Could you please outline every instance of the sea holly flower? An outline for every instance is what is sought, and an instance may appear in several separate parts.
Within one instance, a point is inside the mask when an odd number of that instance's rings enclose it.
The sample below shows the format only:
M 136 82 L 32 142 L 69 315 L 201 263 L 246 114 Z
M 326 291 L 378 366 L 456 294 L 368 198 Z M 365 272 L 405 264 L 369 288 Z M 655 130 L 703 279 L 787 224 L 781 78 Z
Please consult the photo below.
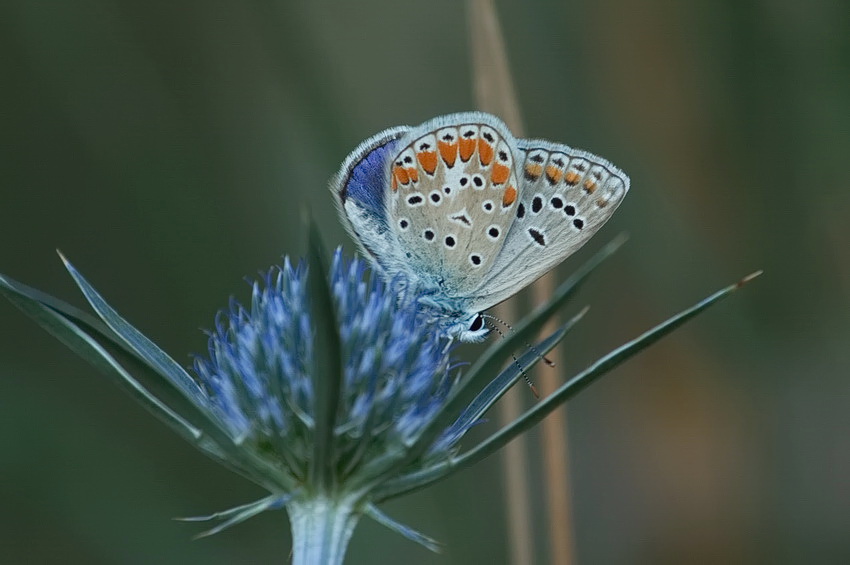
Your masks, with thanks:
M 314 234 L 307 263 L 294 264 L 288 259 L 253 284 L 250 304 L 231 303 L 229 310 L 219 315 L 209 336 L 209 354 L 197 357 L 192 375 L 120 316 L 67 259 L 66 267 L 95 312 L 96 317 L 0 274 L 0 292 L 65 344 L 122 385 L 159 418 L 205 454 L 268 490 L 268 497 L 229 510 L 188 520 L 218 521 L 205 535 L 218 532 L 266 510 L 286 509 L 292 526 L 294 564 L 342 563 L 348 541 L 359 519 L 364 515 L 435 551 L 438 543 L 383 514 L 377 504 L 427 486 L 490 455 L 604 373 L 741 286 L 753 275 L 716 293 L 598 360 L 512 423 L 475 446 L 461 446 L 465 433 L 540 357 L 557 345 L 583 314 L 584 310 L 502 369 L 506 362 L 563 306 L 593 269 L 622 243 L 612 242 L 562 285 L 548 302 L 540 306 L 467 368 L 461 369 L 452 357 L 454 349 L 430 319 L 419 298 L 397 281 L 386 281 L 371 273 L 361 260 L 346 260 L 338 249 L 328 268 Z

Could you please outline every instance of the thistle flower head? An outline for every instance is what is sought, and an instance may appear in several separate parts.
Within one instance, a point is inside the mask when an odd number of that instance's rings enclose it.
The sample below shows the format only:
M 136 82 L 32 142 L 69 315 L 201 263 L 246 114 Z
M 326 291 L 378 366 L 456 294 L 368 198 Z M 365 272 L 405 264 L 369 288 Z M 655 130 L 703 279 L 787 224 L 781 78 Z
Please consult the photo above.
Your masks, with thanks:
M 330 287 L 335 310 L 343 372 L 332 441 L 332 467 L 337 485 L 358 487 L 381 477 L 384 468 L 366 464 L 379 460 L 392 461 L 400 457 L 444 403 L 454 382 L 449 369 L 449 350 L 446 341 L 422 315 L 415 296 L 398 295 L 392 282 L 369 276 L 362 260 L 345 260 L 337 250 L 330 269 Z M 316 374 L 316 356 L 329 355 L 316 347 L 307 269 L 303 264 L 294 266 L 287 258 L 282 266 L 270 269 L 261 280 L 253 283 L 250 307 L 232 301 L 228 312 L 220 314 L 209 340 L 209 356 L 195 359 L 195 369 L 209 408 L 241 448 L 252 450 L 281 474 L 269 479 L 291 490 L 308 481 L 316 429 L 316 382 L 333 376 Z

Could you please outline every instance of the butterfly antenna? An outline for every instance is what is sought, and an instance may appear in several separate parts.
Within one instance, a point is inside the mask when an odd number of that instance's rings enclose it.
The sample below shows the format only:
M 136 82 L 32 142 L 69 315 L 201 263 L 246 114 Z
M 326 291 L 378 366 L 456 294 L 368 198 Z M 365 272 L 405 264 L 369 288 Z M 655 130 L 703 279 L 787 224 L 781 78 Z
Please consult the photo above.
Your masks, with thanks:
M 510 353 L 514 363 L 520 372 L 536 399 L 540 398 L 538 390 L 526 372 L 519 363 L 515 355 Z M 488 327 L 494 331 L 503 339 L 505 339 L 505 335 L 498 327 L 491 323 L 486 322 Z M 485 315 L 484 316 L 493 318 L 491 317 L 493 316 Z
M 525 345 L 526 347 L 535 353 L 550 367 L 555 367 L 555 362 L 551 360 L 544 355 L 542 355 L 538 349 L 534 346 L 526 342 Z M 483 317 L 492 319 L 506 327 L 506 328 L 513 333 L 514 329 L 511 325 L 495 316 L 488 314 L 482 314 Z M 500 331 L 500 335 L 502 335 Z

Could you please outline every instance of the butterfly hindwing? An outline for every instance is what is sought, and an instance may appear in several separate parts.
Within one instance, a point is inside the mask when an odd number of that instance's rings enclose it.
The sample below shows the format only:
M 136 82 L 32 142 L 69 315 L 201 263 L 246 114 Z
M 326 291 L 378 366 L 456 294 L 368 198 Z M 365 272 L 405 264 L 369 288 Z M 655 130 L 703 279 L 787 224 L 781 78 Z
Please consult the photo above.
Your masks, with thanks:
M 505 244 L 487 276 L 476 290 L 476 308 L 485 309 L 505 299 L 543 275 L 581 247 L 608 220 L 619 205 L 629 188 L 629 179 L 624 173 L 604 159 L 589 153 L 547 141 L 519 139 L 517 143 L 523 161 L 520 168 L 521 197 L 516 210 L 516 219 L 508 235 Z

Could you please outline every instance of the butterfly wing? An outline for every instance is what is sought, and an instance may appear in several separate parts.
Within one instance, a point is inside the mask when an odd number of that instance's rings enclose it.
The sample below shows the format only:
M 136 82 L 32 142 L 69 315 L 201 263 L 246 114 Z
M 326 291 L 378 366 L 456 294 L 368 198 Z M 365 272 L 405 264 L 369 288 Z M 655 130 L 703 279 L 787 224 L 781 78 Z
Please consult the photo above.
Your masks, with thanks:
M 346 160 L 332 183 L 340 213 L 362 251 L 389 277 L 401 273 L 424 288 L 430 288 L 449 310 L 475 313 L 501 302 L 543 275 L 581 247 L 610 218 L 629 190 L 629 177 L 602 157 L 544 140 L 516 140 L 501 121 L 487 113 L 471 112 L 438 117 L 415 128 L 404 127 L 389 129 L 363 142 Z
M 389 162 L 396 155 L 399 139 L 411 129 L 407 127 L 398 127 L 383 131 L 360 144 L 347 158 L 331 182 L 331 186 L 340 215 L 346 228 L 353 237 L 362 253 L 381 269 L 388 273 L 396 273 L 403 264 L 400 257 L 400 247 L 387 219 L 387 205 L 389 181 Z
M 490 272 L 514 220 L 519 196 L 519 184 L 514 167 L 516 142 L 503 123 L 490 115 L 473 112 L 436 118 L 405 134 L 396 146 L 398 151 L 391 161 L 390 195 L 388 202 L 388 221 L 417 276 L 424 286 L 438 288 L 443 297 L 465 299 Z
M 601 157 L 563 145 L 541 140 L 521 140 L 517 141 L 522 160 L 519 202 L 515 211 L 516 219 L 507 235 L 505 243 L 490 270 L 473 293 L 472 309 L 483 310 L 503 301 L 553 268 L 581 247 L 607 222 L 624 198 L 629 188 L 629 178 L 623 172 Z

